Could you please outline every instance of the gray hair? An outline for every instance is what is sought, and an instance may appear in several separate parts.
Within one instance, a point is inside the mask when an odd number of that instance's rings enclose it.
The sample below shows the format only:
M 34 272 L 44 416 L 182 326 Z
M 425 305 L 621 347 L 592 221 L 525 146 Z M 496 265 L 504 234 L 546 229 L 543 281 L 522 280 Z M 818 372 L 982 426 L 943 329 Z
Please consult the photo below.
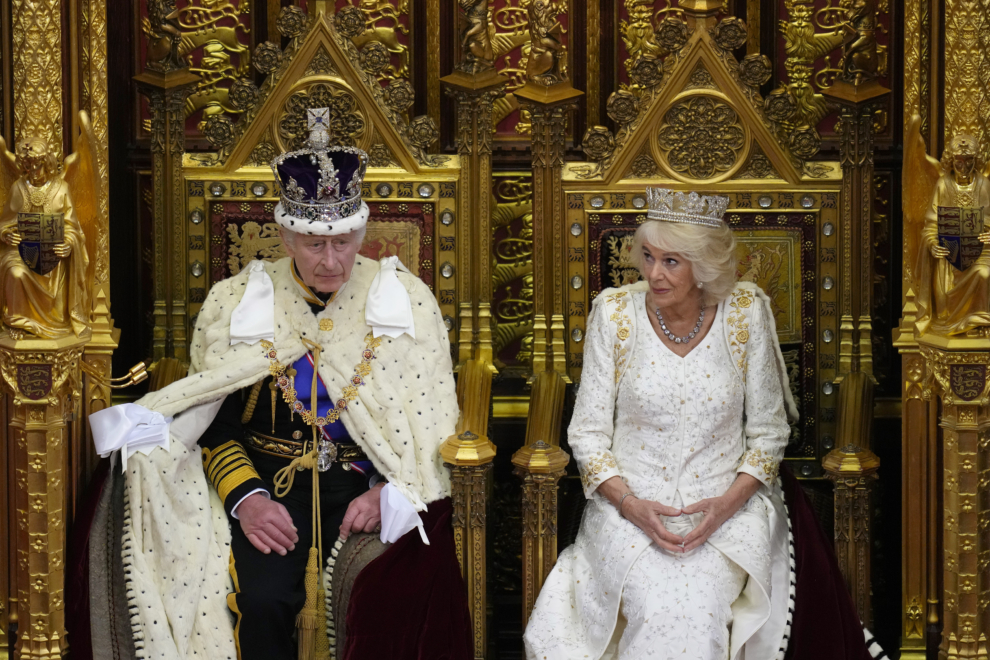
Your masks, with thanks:
M 702 284 L 702 302 L 709 306 L 718 304 L 732 292 L 738 279 L 737 272 L 738 259 L 734 232 L 724 223 L 717 228 L 684 223 L 665 222 L 653 220 L 643 223 L 636 231 L 632 248 L 631 259 L 645 279 L 643 249 L 646 243 L 663 251 L 677 253 L 691 263 L 695 284 Z

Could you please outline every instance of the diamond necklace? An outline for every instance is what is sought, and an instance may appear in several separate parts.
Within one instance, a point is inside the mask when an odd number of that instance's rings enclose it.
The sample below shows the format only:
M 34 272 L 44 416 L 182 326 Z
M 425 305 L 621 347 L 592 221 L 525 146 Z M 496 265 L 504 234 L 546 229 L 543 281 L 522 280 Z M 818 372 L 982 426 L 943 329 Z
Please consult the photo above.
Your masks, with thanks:
M 705 315 L 705 306 L 702 306 L 699 318 L 693 330 L 686 337 L 677 337 L 667 328 L 659 307 L 655 307 L 655 312 L 662 331 L 670 340 L 677 344 L 687 344 L 693 339 L 700 330 L 704 321 Z

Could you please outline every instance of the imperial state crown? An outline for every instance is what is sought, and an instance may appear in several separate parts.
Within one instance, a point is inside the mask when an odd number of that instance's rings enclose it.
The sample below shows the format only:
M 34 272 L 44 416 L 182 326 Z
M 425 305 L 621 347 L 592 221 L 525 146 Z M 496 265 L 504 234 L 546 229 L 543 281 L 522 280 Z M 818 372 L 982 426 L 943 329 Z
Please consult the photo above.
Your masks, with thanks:
M 271 165 L 280 189 L 280 201 L 274 209 L 275 218 L 279 225 L 291 231 L 311 235 L 334 235 L 348 233 L 365 226 L 370 211 L 361 197 L 361 187 L 368 164 L 368 156 L 363 150 L 346 146 L 329 146 L 329 109 L 308 109 L 308 126 L 310 133 L 303 149 L 285 153 L 275 158 Z

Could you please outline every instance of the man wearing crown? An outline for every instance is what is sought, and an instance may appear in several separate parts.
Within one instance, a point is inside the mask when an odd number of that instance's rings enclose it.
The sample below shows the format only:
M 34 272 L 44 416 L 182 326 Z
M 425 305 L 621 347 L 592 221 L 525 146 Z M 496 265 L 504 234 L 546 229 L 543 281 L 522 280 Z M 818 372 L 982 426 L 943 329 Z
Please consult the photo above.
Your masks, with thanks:
M 458 414 L 446 327 L 430 289 L 392 257 L 376 262 L 358 256 L 370 210 L 359 196 L 368 156 L 356 148 L 329 148 L 325 110 L 310 111 L 311 134 L 306 148 L 279 156 L 272 165 L 283 195 L 274 212 L 288 257 L 273 263 L 255 261 L 237 275 L 214 285 L 197 319 L 189 376 L 132 404 L 118 406 L 91 417 L 99 451 L 119 450 L 125 473 L 124 565 L 131 631 L 142 658 L 277 660 L 336 657 L 345 660 L 369 658 L 470 658 L 468 607 L 453 545 L 449 476 L 439 457 L 439 445 L 454 432 Z

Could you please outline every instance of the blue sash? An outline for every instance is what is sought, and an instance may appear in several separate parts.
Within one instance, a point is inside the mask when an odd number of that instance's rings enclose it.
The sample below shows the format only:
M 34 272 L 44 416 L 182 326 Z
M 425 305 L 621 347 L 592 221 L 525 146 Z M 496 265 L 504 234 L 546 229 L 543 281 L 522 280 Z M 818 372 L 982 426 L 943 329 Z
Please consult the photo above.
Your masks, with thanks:
M 312 354 L 308 352 L 292 365 L 296 371 L 295 384 L 298 399 L 307 409 L 312 409 L 311 396 L 313 375 L 314 369 L 312 359 Z M 322 428 L 323 437 L 336 443 L 354 443 L 341 420 L 339 419 L 334 422 Z M 318 378 L 317 387 L 317 416 L 325 416 L 334 405 L 322 378 Z M 372 463 L 368 461 L 356 461 L 349 464 L 352 468 L 362 474 L 367 474 L 373 470 Z

